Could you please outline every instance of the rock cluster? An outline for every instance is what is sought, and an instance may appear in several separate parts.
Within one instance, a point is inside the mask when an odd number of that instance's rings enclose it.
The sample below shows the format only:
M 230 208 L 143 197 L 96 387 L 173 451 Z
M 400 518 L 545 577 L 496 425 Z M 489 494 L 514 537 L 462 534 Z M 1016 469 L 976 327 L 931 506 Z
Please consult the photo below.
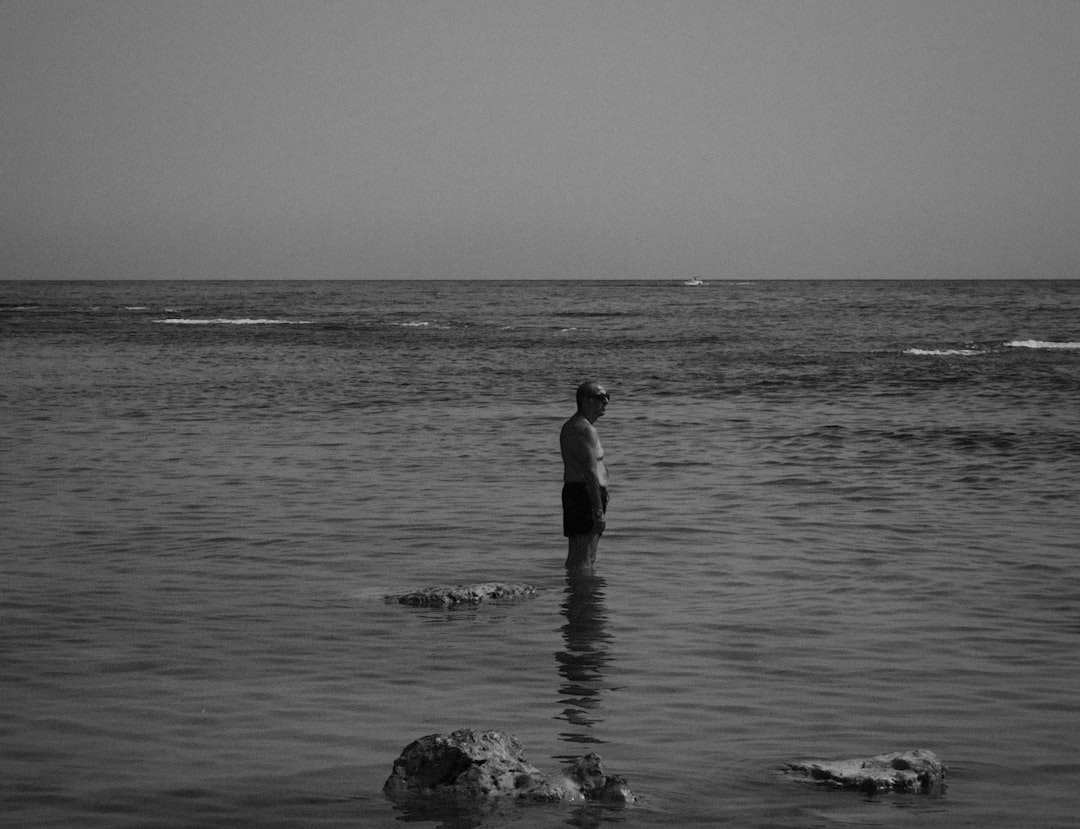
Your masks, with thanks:
M 870 793 L 891 791 L 918 793 L 939 793 L 943 788 L 946 768 L 932 751 L 921 749 L 884 754 L 868 758 L 836 761 L 810 760 L 787 763 L 780 769 L 785 773 L 810 782 L 836 788 L 855 789 Z
M 525 760 L 521 744 L 513 737 L 498 731 L 476 732 L 463 728 L 448 735 L 434 734 L 423 737 L 405 746 L 384 786 L 384 792 L 396 801 L 407 803 L 431 803 L 490 804 L 519 800 L 532 801 L 600 802 L 612 804 L 632 803 L 636 799 L 624 777 L 605 775 L 599 755 L 589 753 L 553 775 L 543 773 Z M 932 751 L 918 749 L 849 760 L 805 760 L 785 763 L 779 772 L 801 782 L 868 793 L 897 792 L 934 794 L 942 792 L 947 769 Z M 535 597 L 539 591 L 532 585 L 519 583 L 487 582 L 429 587 L 409 593 L 386 597 L 387 601 L 418 607 L 451 607 L 476 604 L 486 600 L 512 600 Z
M 435 795 L 463 801 L 481 801 L 501 797 L 533 801 L 600 801 L 610 803 L 629 803 L 635 799 L 625 778 L 605 775 L 599 756 L 592 754 L 580 758 L 556 775 L 546 775 L 525 760 L 521 744 L 513 737 L 502 732 L 492 731 L 478 733 L 468 729 L 461 729 L 449 735 L 430 735 L 420 738 L 404 748 L 384 786 L 384 792 L 395 800 Z
M 491 582 L 429 587 L 402 595 L 386 597 L 401 604 L 422 607 L 451 607 L 461 604 L 477 604 L 485 600 L 531 598 L 539 593 L 534 586 L 527 584 Z

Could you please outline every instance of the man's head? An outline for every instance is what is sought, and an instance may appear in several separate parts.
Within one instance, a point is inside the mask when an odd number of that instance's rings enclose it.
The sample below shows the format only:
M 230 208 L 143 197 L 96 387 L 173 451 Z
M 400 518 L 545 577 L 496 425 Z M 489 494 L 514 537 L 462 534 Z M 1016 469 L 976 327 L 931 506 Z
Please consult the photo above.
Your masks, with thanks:
M 578 410 L 584 412 L 588 409 L 594 409 L 597 417 L 602 414 L 605 406 L 610 401 L 610 396 L 603 386 L 594 381 L 588 381 L 581 384 L 577 389 L 576 396 Z

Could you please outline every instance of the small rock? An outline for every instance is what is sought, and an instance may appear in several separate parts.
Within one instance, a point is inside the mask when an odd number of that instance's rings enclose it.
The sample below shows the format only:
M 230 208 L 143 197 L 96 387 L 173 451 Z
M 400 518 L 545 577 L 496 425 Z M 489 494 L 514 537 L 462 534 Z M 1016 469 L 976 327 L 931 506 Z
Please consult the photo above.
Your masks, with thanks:
M 578 759 L 562 772 L 573 781 L 587 800 L 595 800 L 612 803 L 626 803 L 633 802 L 635 798 L 631 791 L 627 780 L 621 776 L 609 776 L 604 774 L 601 758 L 593 752 Z
M 932 751 L 921 749 L 890 753 L 868 758 L 836 761 L 810 760 L 787 763 L 781 768 L 782 772 L 805 781 L 835 788 L 854 789 L 870 793 L 878 792 L 941 793 L 947 769 Z
M 388 600 L 407 605 L 419 607 L 451 607 L 461 604 L 477 604 L 485 600 L 514 599 L 531 598 L 537 595 L 538 589 L 529 584 L 487 582 L 475 584 L 465 584 L 450 586 L 435 586 L 398 596 L 388 596 Z

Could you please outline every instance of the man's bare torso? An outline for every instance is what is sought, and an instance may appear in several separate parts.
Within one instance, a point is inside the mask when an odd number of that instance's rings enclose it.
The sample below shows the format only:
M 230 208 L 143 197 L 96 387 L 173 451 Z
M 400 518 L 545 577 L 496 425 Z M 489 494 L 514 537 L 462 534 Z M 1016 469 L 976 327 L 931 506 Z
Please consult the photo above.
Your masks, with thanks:
M 582 483 L 594 479 L 601 487 L 606 487 L 608 482 L 607 470 L 603 461 L 604 453 L 596 430 L 586 417 L 578 413 L 573 416 L 563 425 L 560 435 L 560 443 L 564 466 L 564 483 Z

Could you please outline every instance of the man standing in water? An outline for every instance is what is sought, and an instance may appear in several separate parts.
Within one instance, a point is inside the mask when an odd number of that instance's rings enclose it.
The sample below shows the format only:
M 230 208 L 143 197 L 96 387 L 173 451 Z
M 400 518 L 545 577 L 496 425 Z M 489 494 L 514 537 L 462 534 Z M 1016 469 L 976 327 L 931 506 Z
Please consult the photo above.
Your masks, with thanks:
M 564 467 L 564 484 L 562 492 L 564 523 L 564 534 L 569 540 L 569 550 L 566 565 L 568 569 L 578 571 L 591 571 L 595 561 L 598 543 L 606 524 L 607 490 L 608 476 L 603 460 L 604 455 L 594 423 L 603 415 L 610 396 L 599 383 L 588 381 L 577 388 L 577 412 L 561 427 L 560 444 Z

